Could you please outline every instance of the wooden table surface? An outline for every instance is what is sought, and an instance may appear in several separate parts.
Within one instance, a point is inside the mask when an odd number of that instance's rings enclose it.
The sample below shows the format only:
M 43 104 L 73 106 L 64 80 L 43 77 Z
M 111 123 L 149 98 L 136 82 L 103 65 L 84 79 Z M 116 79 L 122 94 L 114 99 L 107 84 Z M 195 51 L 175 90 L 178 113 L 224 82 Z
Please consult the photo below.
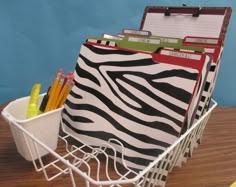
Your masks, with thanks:
M 181 168 L 176 168 L 168 175 L 166 187 L 229 187 L 236 179 L 236 107 L 217 107 L 213 112 L 209 120 L 204 133 L 202 144 L 196 149 L 194 151 L 193 157 L 186 162 Z M 71 186 L 71 182 L 69 177 L 65 175 L 59 177 L 49 182 L 46 181 L 42 172 L 36 172 L 31 162 L 24 160 L 17 151 L 9 126 L 0 116 L 0 187 L 36 187 L 40 186 L 49 187 L 64 187 Z M 83 179 L 78 178 L 80 182 L 76 185 L 80 187 L 85 186 Z M 1 105 L 0 112 L 4 107 L 6 105 Z

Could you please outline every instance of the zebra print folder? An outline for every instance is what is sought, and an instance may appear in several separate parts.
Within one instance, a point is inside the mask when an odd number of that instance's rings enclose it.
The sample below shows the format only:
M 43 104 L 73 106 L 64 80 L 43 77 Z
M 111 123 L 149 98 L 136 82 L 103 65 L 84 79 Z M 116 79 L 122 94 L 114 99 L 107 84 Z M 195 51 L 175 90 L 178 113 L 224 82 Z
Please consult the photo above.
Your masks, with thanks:
M 92 44 L 101 44 L 111 46 L 115 46 L 120 48 L 124 48 L 142 51 L 143 50 L 149 52 L 156 52 L 162 48 L 169 49 L 184 51 L 199 52 L 204 52 L 204 48 L 191 45 L 192 46 L 185 46 L 181 45 L 182 41 L 180 38 L 178 42 L 175 42 L 172 43 L 167 40 L 162 40 L 160 39 L 161 37 L 156 36 L 152 38 L 145 37 L 141 37 L 133 38 L 134 39 L 139 39 L 137 40 L 129 40 L 129 37 L 125 36 L 122 40 L 113 39 L 109 39 L 98 37 L 90 37 L 92 36 L 88 37 L 86 41 Z M 198 88 L 193 97 L 183 129 L 182 133 L 186 132 L 186 130 L 190 128 L 194 121 L 195 117 L 197 113 L 202 113 L 203 108 L 202 109 L 199 105 L 200 102 L 202 98 L 203 89 L 206 83 L 208 76 L 210 65 L 209 63 L 205 63 L 202 71 L 200 80 L 198 83 L 197 88 Z M 150 41 L 154 39 L 155 37 L 154 41 Z M 154 44 L 154 43 L 158 43 L 159 44 Z M 205 105 L 203 106 L 205 109 Z
M 122 153 L 122 146 L 116 142 L 110 143 L 117 149 L 117 157 L 123 157 L 128 167 L 140 170 L 144 168 L 176 140 L 180 134 L 184 122 L 193 96 L 196 91 L 204 65 L 209 61 L 209 57 L 201 53 L 185 52 L 167 49 L 160 50 L 158 54 L 122 49 L 101 45 L 85 43 L 81 47 L 80 53 L 74 73 L 75 77 L 75 85 L 72 89 L 66 101 L 62 116 L 62 126 L 65 132 L 85 143 L 94 146 L 100 146 L 111 139 L 115 139 L 122 143 L 124 149 Z M 116 161 L 122 162 L 120 158 Z

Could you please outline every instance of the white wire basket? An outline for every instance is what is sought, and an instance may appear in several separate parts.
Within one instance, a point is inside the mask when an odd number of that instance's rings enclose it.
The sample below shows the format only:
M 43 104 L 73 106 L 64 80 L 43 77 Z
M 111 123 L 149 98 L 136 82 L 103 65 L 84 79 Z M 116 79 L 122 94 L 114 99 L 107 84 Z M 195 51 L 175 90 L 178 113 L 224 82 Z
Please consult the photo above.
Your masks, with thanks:
M 58 177 L 65 175 L 71 178 L 71 187 L 81 186 L 82 181 L 86 187 L 97 186 L 101 187 L 106 186 L 116 187 L 125 186 L 145 187 L 158 186 L 164 187 L 166 182 L 166 178 L 175 166 L 181 166 L 182 162 L 186 162 L 186 157 L 185 153 L 193 150 L 201 141 L 205 127 L 213 109 L 217 106 L 217 102 L 212 99 L 211 102 L 211 106 L 207 112 L 173 144 L 169 147 L 146 167 L 146 168 L 141 171 L 137 172 L 127 167 L 125 162 L 122 157 L 123 153 L 125 152 L 125 148 L 122 143 L 115 139 L 111 139 L 100 147 L 92 147 L 83 143 L 78 139 L 73 138 L 70 134 L 66 134 L 61 128 L 58 139 L 58 148 L 54 150 L 50 148 L 28 131 L 21 125 L 17 123 L 15 119 L 5 110 L 2 111 L 2 115 L 8 121 L 12 131 L 17 131 L 20 135 L 24 137 L 34 167 L 37 172 L 42 172 L 48 182 Z M 112 146 L 112 142 L 118 144 L 122 147 L 121 163 L 116 161 L 118 159 L 116 149 Z M 41 157 L 40 150 L 43 149 L 49 153 L 45 156 Z M 106 153 L 108 147 L 112 152 Z M 38 159 L 35 160 L 35 152 Z

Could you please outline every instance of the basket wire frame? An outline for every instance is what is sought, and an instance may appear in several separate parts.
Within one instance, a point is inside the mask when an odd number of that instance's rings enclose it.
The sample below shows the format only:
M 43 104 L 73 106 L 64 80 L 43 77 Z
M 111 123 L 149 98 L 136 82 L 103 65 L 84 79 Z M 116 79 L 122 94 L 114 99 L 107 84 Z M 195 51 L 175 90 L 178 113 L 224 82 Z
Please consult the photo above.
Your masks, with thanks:
M 23 134 L 25 140 L 31 156 L 33 159 L 33 152 L 37 152 L 37 160 L 32 159 L 33 166 L 37 172 L 43 172 L 44 176 L 47 181 L 51 181 L 56 178 L 62 175 L 68 175 L 71 180 L 71 185 L 74 187 L 78 186 L 76 183 L 76 178 L 78 175 L 84 180 L 86 187 L 93 185 L 101 187 L 103 186 L 118 187 L 129 184 L 136 187 L 150 187 L 159 186 L 164 187 L 165 185 L 167 176 L 176 166 L 181 167 L 182 163 L 187 161 L 185 154 L 189 154 L 191 156 L 194 148 L 198 147 L 201 141 L 205 127 L 212 111 L 217 105 L 216 101 L 212 99 L 212 104 L 208 111 L 182 135 L 169 147 L 146 167 L 146 168 L 138 172 L 128 168 L 123 157 L 125 152 L 125 148 L 122 143 L 115 139 L 111 139 L 106 143 L 98 147 L 93 147 L 82 142 L 68 133 L 67 135 L 62 129 L 63 135 L 60 134 L 58 138 L 59 145 L 63 144 L 64 148 L 63 151 L 58 152 L 51 149 L 40 141 L 18 124 L 7 114 L 3 113 L 3 117 L 10 119 L 10 124 L 11 128 L 15 128 Z M 46 159 L 39 157 L 39 147 L 47 150 L 49 154 L 46 157 L 50 156 L 51 159 Z M 118 144 L 121 148 L 121 158 L 117 157 L 117 151 L 114 145 Z M 29 142 L 30 140 L 33 144 L 33 150 L 30 149 Z M 108 148 L 111 150 L 109 154 L 106 152 Z M 121 162 L 116 161 L 120 158 Z

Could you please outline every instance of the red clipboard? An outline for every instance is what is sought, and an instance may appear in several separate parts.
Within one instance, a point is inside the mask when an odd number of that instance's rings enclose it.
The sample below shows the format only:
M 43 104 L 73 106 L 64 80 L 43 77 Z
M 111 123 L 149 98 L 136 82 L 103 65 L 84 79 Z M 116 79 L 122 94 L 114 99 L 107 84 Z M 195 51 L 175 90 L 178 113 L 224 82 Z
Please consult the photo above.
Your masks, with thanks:
M 179 25 L 184 23 L 185 28 L 181 28 L 184 30 L 187 29 L 186 35 L 182 37 L 177 38 L 183 38 L 186 36 L 207 37 L 208 38 L 210 37 L 219 38 L 224 42 L 225 37 L 228 27 L 232 11 L 231 7 L 186 7 L 188 6 L 179 7 L 169 6 L 171 7 L 163 6 L 147 6 L 144 11 L 140 27 L 141 30 L 148 30 L 154 35 L 164 36 L 160 32 L 164 24 L 165 30 L 170 31 L 174 30 L 177 31 L 176 28 L 173 28 L 173 25 L 167 25 L 172 20 L 176 18 L 175 23 Z M 207 28 L 199 28 L 199 24 L 198 20 L 202 20 L 201 19 L 201 16 L 206 17 L 211 17 L 211 22 L 217 22 L 218 29 L 213 31 L 210 35 L 207 31 Z M 197 32 L 191 31 L 191 28 L 198 28 L 202 30 L 199 33 L 199 35 L 195 34 Z M 185 19 L 177 19 L 178 16 L 186 17 L 190 21 L 185 23 Z M 176 36 L 172 34 L 167 33 L 169 37 L 176 37 Z M 219 17 L 221 18 L 219 22 Z M 166 22 L 161 22 L 164 21 Z

